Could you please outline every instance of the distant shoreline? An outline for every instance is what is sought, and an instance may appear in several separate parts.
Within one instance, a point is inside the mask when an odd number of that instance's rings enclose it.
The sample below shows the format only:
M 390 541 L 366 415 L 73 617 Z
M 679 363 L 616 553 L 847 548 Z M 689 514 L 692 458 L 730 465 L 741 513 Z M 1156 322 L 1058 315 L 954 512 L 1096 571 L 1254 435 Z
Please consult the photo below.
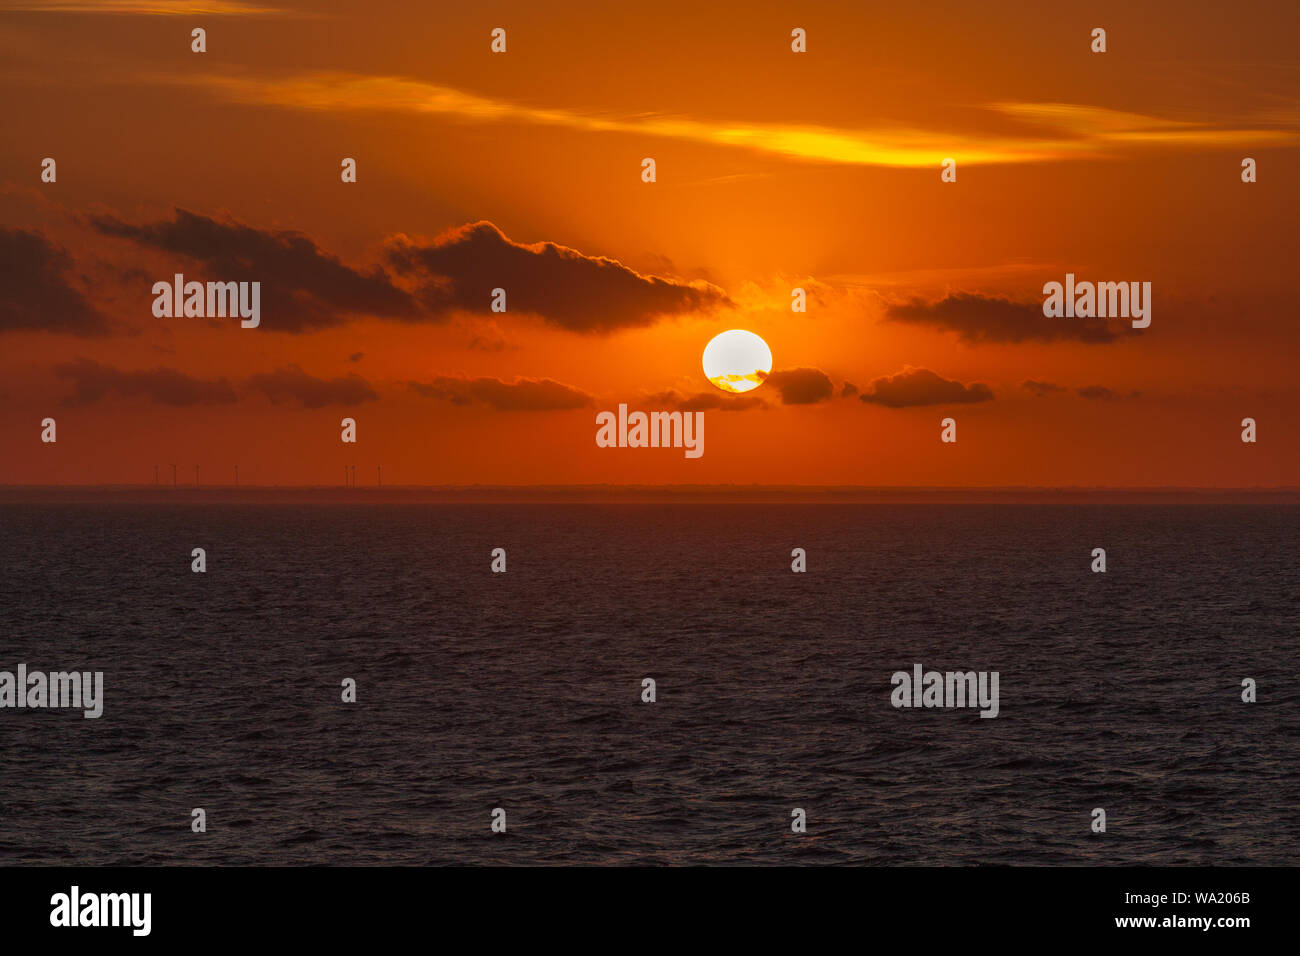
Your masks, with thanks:
M 396 486 L 392 487 L 220 486 L 167 485 L 105 486 L 59 485 L 55 486 L 0 486 L 0 504 L 42 503 L 313 504 L 657 504 L 713 503 L 718 504 L 1199 504 L 1300 504 L 1300 487 L 1250 489 L 1172 488 L 889 488 L 827 486 L 666 485 L 662 486 L 597 485 L 575 486 Z

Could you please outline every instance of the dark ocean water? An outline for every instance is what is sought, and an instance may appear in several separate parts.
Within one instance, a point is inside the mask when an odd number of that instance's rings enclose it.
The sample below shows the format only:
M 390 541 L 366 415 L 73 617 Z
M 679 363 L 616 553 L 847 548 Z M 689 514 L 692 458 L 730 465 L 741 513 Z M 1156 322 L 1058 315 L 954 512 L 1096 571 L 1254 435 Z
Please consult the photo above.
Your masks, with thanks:
M 1296 863 L 1300 838 L 1300 509 L 1290 506 L 769 505 L 173 505 L 8 504 L 0 508 L 0 668 L 103 670 L 105 716 L 86 721 L 78 710 L 0 710 L 0 863 L 382 864 L 509 863 L 1201 864 Z M 890 675 L 920 662 L 928 669 L 999 671 L 1001 713 L 892 708 Z M 808 573 L 790 573 L 791 548 L 808 549 Z M 190 573 L 191 548 L 207 548 L 207 574 Z M 808 834 L 790 833 L 791 808 L 808 811 Z M 507 548 L 507 574 L 489 572 L 492 548 Z M 1108 573 L 1090 573 L 1092 548 L 1107 548 Z M 359 702 L 340 703 L 342 678 L 357 679 Z M 1107 809 L 1108 833 L 1090 833 L 1092 808 Z M 1240 702 L 1242 677 L 1258 681 L 1258 703 Z M 191 808 L 206 809 L 208 833 L 190 832 Z M 490 833 L 492 808 L 506 808 L 508 832 Z M 658 702 L 641 703 L 641 679 L 657 680 Z

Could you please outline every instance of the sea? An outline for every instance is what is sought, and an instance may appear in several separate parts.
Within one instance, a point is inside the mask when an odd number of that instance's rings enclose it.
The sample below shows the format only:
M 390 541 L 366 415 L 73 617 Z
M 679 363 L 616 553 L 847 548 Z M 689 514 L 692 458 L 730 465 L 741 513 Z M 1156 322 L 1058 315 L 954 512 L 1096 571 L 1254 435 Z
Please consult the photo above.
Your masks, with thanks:
M 79 709 L 0 708 L 0 864 L 393 865 L 1293 865 L 1300 842 L 1300 506 L 1289 504 L 625 502 L 460 502 L 222 499 L 180 494 L 139 499 L 0 499 L 0 671 L 102 671 L 103 716 L 87 720 Z M 999 710 L 894 707 L 892 674 L 927 670 L 999 673 Z M 793 549 L 804 549 L 807 571 L 792 572 Z M 204 549 L 206 571 L 192 571 L 194 548 Z M 504 550 L 505 573 L 492 570 L 494 550 Z

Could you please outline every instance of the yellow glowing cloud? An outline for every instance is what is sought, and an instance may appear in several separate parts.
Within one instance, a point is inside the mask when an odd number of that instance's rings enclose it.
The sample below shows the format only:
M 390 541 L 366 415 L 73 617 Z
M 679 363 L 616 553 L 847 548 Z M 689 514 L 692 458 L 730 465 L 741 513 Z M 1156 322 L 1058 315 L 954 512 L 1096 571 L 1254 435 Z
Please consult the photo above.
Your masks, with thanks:
M 1073 104 L 1049 103 L 997 103 L 992 108 L 1007 115 L 1052 127 L 1087 139 L 1096 146 L 1112 143 L 1139 143 L 1193 146 L 1222 146 L 1271 143 L 1297 139 L 1297 131 L 1284 129 L 1228 129 L 1205 123 L 1156 117 L 1141 114 Z
M 1231 146 L 1298 139 L 1296 131 L 1279 129 L 1231 129 L 1071 104 L 999 103 L 988 108 L 1048 129 L 1044 135 L 1024 138 L 998 133 L 975 135 L 893 127 L 850 129 L 794 124 L 746 122 L 711 122 L 672 116 L 607 117 L 561 108 L 538 108 L 410 79 L 342 73 L 314 73 L 278 79 L 208 75 L 151 77 L 154 81 L 201 86 L 228 100 L 255 105 L 312 110 L 386 110 L 444 115 L 472 121 L 533 123 L 583 131 L 655 136 L 739 148 L 807 161 L 894 167 L 931 167 L 952 156 L 962 164 L 1027 163 L 1097 155 L 1124 144 Z

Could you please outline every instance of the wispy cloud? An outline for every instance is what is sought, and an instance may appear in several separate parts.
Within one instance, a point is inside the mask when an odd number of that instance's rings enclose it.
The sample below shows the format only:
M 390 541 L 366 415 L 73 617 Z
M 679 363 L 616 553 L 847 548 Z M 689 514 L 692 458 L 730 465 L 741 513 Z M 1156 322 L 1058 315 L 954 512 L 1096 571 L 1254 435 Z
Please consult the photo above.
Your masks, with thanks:
M 1239 127 L 1209 122 L 1158 117 L 1085 105 L 1053 103 L 1006 102 L 993 104 L 991 108 L 1008 116 L 1074 136 L 1098 149 L 1128 145 L 1164 145 L 1186 147 L 1222 147 L 1292 141 L 1298 138 L 1297 129 L 1270 128 L 1278 118 L 1262 119 L 1259 127 Z
M 1142 394 L 1136 390 L 1131 390 L 1126 394 L 1101 385 L 1088 385 L 1075 390 L 1080 397 L 1091 400 L 1112 401 L 1124 398 L 1137 398 Z
M 1108 343 L 1118 340 L 1117 333 L 1102 318 L 1057 319 L 1044 322 L 1041 304 L 1016 302 L 1003 297 L 957 292 L 932 303 L 915 297 L 907 302 L 890 303 L 886 308 L 886 317 L 892 320 L 957 332 L 962 341 L 972 344 L 1038 342 L 1072 340 L 1090 344 Z
M 212 75 L 172 75 L 148 77 L 153 81 L 199 86 L 227 100 L 247 104 L 317 111 L 393 111 L 447 116 L 469 122 L 514 122 L 558 127 L 584 132 L 654 136 L 737 148 L 806 161 L 896 167 L 935 167 L 943 158 L 953 157 L 963 164 L 1002 164 L 1036 162 L 1106 155 L 1126 146 L 1153 145 L 1221 147 L 1294 141 L 1300 137 L 1297 129 L 1245 128 L 1226 124 L 1167 119 L 1097 107 L 1068 104 L 1014 102 L 989 104 L 983 111 L 1014 119 L 1032 130 L 1029 136 L 990 131 L 971 133 L 881 125 L 861 128 L 841 128 L 806 124 L 715 120 L 665 115 L 618 116 L 572 109 L 536 107 L 406 78 L 334 72 L 318 72 L 278 78 Z
M 62 2 L 58 0 L 43 2 L 0 3 L 0 10 L 19 12 L 169 16 L 218 16 L 222 15 L 248 16 L 281 15 L 289 11 L 230 0 L 99 0 L 95 2 Z
M 428 382 L 408 382 L 409 387 L 418 394 L 460 406 L 483 404 L 497 411 L 556 411 L 582 408 L 591 404 L 592 396 L 580 389 L 548 379 L 521 379 L 511 382 L 492 377 L 467 378 L 451 376 L 439 376 Z
M 1027 379 L 1021 383 L 1021 388 L 1032 393 L 1037 397 L 1041 397 L 1066 391 L 1066 387 L 1052 382 Z
M 326 379 L 311 375 L 295 364 L 271 372 L 254 374 L 248 380 L 249 386 L 262 392 L 275 404 L 296 402 L 308 408 L 320 408 L 331 404 L 354 405 L 379 399 L 368 381 L 354 373 L 331 379 Z

